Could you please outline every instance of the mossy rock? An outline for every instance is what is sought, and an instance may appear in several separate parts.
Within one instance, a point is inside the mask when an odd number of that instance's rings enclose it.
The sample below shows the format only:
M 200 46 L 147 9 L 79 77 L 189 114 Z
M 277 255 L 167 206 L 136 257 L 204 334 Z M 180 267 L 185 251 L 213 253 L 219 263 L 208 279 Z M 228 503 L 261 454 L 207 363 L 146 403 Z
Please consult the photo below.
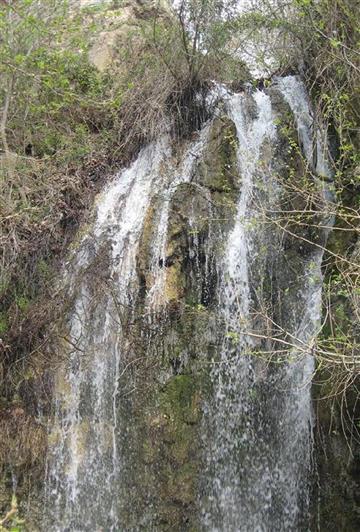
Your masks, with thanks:
M 318 373 L 317 380 L 325 384 L 314 386 L 315 409 L 317 425 L 315 433 L 315 458 L 317 467 L 318 481 L 314 489 L 314 500 L 319 501 L 318 505 L 311 510 L 316 522 L 317 529 L 323 532 L 354 532 L 360 529 L 360 487 L 359 483 L 360 473 L 360 455 L 359 446 L 353 436 L 348 430 L 349 420 L 343 421 L 348 412 L 353 412 L 354 418 L 359 418 L 358 395 L 357 389 L 348 388 L 344 396 L 334 396 L 333 381 L 329 380 L 329 374 Z
M 233 199 L 237 197 L 240 185 L 240 180 L 237 159 L 237 149 L 238 143 L 235 124 L 226 116 L 215 119 L 212 125 L 203 161 L 198 165 L 198 183 L 209 189 L 211 191 L 229 195 Z
M 198 406 L 196 385 L 196 381 L 194 375 L 176 375 L 164 387 L 161 393 L 161 399 L 162 409 L 165 415 L 176 424 L 181 424 L 185 423 L 192 424 L 198 422 Z

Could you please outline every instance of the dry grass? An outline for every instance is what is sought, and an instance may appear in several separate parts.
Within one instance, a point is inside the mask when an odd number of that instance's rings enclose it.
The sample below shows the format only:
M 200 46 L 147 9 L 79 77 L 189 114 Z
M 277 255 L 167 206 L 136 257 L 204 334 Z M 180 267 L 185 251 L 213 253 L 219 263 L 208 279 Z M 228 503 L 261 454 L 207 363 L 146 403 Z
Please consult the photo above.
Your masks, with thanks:
M 0 463 L 5 464 L 9 464 L 14 470 L 32 468 L 43 463 L 43 458 L 46 451 L 46 428 L 27 414 L 21 406 L 14 406 L 2 412 L 0 420 L 0 431 L 1 435 L 0 448 Z

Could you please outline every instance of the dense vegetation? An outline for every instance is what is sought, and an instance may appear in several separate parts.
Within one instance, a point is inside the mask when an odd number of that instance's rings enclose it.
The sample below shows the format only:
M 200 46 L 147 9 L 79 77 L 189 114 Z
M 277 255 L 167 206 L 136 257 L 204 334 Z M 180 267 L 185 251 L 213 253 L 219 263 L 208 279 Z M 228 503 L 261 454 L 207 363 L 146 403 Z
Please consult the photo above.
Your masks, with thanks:
M 116 107 L 113 100 L 104 98 L 106 82 L 89 63 L 86 58 L 92 26 L 81 29 L 81 19 L 69 18 L 64 2 L 47 2 L 43 5 L 36 2 L 11 2 L 1 8 L 0 17 L 1 33 L 3 37 L 0 50 L 2 107 L 1 126 L 2 153 L 1 158 L 1 237 L 2 259 L 0 290 L 1 305 L 0 328 L 2 339 L 2 388 L 4 396 L 14 378 L 8 372 L 17 359 L 33 350 L 41 328 L 51 319 L 48 306 L 37 304 L 39 295 L 54 298 L 53 261 L 65 249 L 71 234 L 104 168 L 111 164 L 110 148 L 111 128 Z

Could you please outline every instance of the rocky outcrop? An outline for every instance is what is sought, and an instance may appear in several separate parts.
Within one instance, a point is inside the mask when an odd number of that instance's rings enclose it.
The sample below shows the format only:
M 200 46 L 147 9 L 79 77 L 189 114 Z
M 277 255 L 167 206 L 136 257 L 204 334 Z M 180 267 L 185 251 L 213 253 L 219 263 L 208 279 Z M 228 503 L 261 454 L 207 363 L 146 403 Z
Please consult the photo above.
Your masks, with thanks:
M 141 37 L 140 26 L 142 21 L 151 19 L 155 17 L 159 18 L 168 16 L 169 12 L 169 6 L 167 0 L 127 0 L 123 2 L 98 0 L 100 1 L 88 0 L 82 0 L 80 7 L 89 11 L 89 15 L 93 20 L 98 29 L 93 40 L 89 53 L 90 62 L 101 72 L 106 71 L 116 59 L 118 49 L 124 47 L 130 36 L 136 34 L 138 42 L 141 43 Z M 77 2 L 76 9 L 80 8 Z
M 203 158 L 197 163 L 192 181 L 179 186 L 171 199 L 166 252 L 163 309 L 147 327 L 143 320 L 140 327 L 149 332 L 144 342 L 144 359 L 133 368 L 133 379 L 136 373 L 137 390 L 124 401 L 121 410 L 125 425 L 131 424 L 131 431 L 124 437 L 123 448 L 128 466 L 123 487 L 123 514 L 129 530 L 138 527 L 140 514 L 143 529 L 155 528 L 159 530 L 199 530 L 198 495 L 203 452 L 201 430 L 202 410 L 205 398 L 209 391 L 209 358 L 216 342 L 213 331 L 216 300 L 215 291 L 217 277 L 215 256 L 219 253 L 222 237 L 231 228 L 240 181 L 235 155 L 237 143 L 233 123 L 224 116 L 215 120 L 211 128 Z M 144 283 L 142 293 L 151 290 L 153 280 L 150 271 L 149 260 L 159 198 L 149 207 L 143 232 L 138 262 L 139 274 Z M 157 328 L 156 336 L 152 336 L 152 326 Z M 137 486 L 136 494 L 130 486 Z

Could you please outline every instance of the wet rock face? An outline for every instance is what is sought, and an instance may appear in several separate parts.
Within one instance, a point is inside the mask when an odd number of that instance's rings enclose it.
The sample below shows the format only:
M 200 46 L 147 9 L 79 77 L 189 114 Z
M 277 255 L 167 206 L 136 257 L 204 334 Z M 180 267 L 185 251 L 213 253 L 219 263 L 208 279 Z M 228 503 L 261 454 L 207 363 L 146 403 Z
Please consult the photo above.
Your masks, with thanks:
M 224 325 L 218 316 L 220 265 L 228 236 L 233 227 L 243 183 L 237 159 L 238 140 L 234 123 L 226 115 L 213 120 L 202 154 L 194 161 L 190 179 L 178 184 L 169 200 L 169 213 L 163 257 L 159 252 L 159 264 L 164 273 L 164 286 L 161 303 L 146 326 L 143 319 L 139 328 L 143 333 L 143 344 L 136 353 L 146 352 L 144 360 L 132 369 L 138 389 L 120 405 L 124 428 L 122 451 L 126 457 L 122 488 L 122 515 L 129 529 L 136 529 L 141 514 L 143 529 L 154 528 L 161 530 L 197 530 L 204 526 L 201 515 L 200 500 L 207 454 L 203 415 L 205 406 L 214 392 L 213 363 L 219 360 Z M 273 318 L 289 331 L 295 330 L 300 305 L 298 295 L 307 263 L 299 250 L 296 235 L 290 237 L 275 226 L 264 223 L 263 235 L 257 239 L 255 230 L 251 275 L 253 299 L 266 305 Z M 261 168 L 274 168 L 285 182 L 296 181 L 304 171 L 302 158 L 295 154 L 289 162 L 288 154 L 292 138 L 296 137 L 289 109 L 283 100 L 274 92 L 274 113 L 288 131 L 278 137 L 274 145 L 268 140 L 263 143 L 259 156 Z M 260 361 L 255 363 L 256 382 L 251 391 L 253 416 L 260 403 L 272 404 L 273 409 L 264 420 L 260 415 L 258 423 L 262 426 L 263 439 L 259 443 L 264 453 L 273 437 L 272 428 L 277 422 L 277 415 L 288 415 L 285 396 L 273 395 L 272 388 L 282 371 L 274 366 L 269 368 Z M 146 296 L 154 286 L 152 245 L 156 239 L 159 214 L 164 197 L 160 194 L 153 198 L 146 214 L 137 261 L 138 275 L 141 280 L 138 305 L 142 316 L 146 313 Z M 254 206 L 268 202 L 268 192 L 259 176 L 250 199 Z M 282 438 L 288 438 L 285 424 L 271 453 L 282 452 Z M 300 530 L 307 527 L 306 499 L 297 503 L 304 506 L 304 516 L 297 522 Z M 248 119 L 255 120 L 257 115 L 249 99 Z M 258 347 L 271 349 L 272 345 L 259 342 Z M 290 197 L 285 194 L 280 199 L 286 204 Z M 284 369 L 283 383 L 290 386 Z M 284 241 L 287 237 L 289 242 L 284 253 Z M 290 259 L 290 250 L 299 260 Z M 231 340 L 235 346 L 239 339 L 235 337 Z M 270 179 L 267 187 L 276 186 Z M 258 326 L 265 326 L 260 318 Z
M 216 287 L 215 258 L 223 243 L 223 237 L 232 224 L 236 208 L 236 201 L 241 181 L 236 160 L 237 137 L 233 123 L 225 116 L 214 121 L 210 130 L 203 155 L 195 159 L 192 178 L 188 181 L 179 184 L 170 198 L 165 257 L 159 257 L 159 265 L 165 271 L 164 302 L 182 305 L 190 302 L 192 305 L 210 303 L 211 297 L 208 293 Z M 154 198 L 148 210 L 145 220 L 139 253 L 139 274 L 144 284 L 143 288 L 147 292 L 151 291 L 153 282 L 150 265 L 151 253 L 156 225 L 156 217 L 163 198 L 160 194 Z
M 326 385 L 331 375 L 321 371 L 317 376 L 313 392 L 316 421 L 315 438 L 315 450 L 314 459 L 318 481 L 313 487 L 312 529 L 324 531 L 344 531 L 355 532 L 359 529 L 360 515 L 359 483 L 360 467 L 360 445 L 354 438 L 347 412 L 352 412 L 353 416 L 358 418 L 359 412 L 357 403 L 358 397 L 356 386 L 349 386 L 347 392 L 336 397 L 333 396 L 333 389 Z M 347 411 L 343 408 L 346 400 Z
M 315 451 L 314 460 L 319 482 L 314 485 L 313 506 L 314 529 L 320 524 L 320 531 L 343 531 L 356 532 L 360 526 L 360 446 L 354 424 L 360 418 L 359 391 L 359 379 L 350 380 L 344 388 L 342 369 L 339 368 L 337 372 L 330 373 L 324 369 L 319 371 L 314 380 L 313 391 L 313 399 L 316 424 L 315 433 Z M 332 311 L 337 313 L 337 326 L 341 328 L 341 332 L 351 338 L 359 338 L 357 311 L 353 305 L 358 308 L 357 296 L 346 297 L 339 295 L 334 297 L 331 302 Z M 349 239 L 355 235 L 343 235 L 342 231 L 334 231 L 330 238 L 328 248 L 344 257 L 349 247 Z M 359 259 L 359 243 L 355 243 L 351 259 L 355 264 Z
M 241 184 L 239 178 L 238 166 L 236 152 L 238 142 L 235 125 L 228 117 L 224 116 L 214 120 L 209 137 L 203 160 L 199 163 L 198 170 L 199 176 L 197 182 L 201 185 L 207 188 L 213 193 L 217 193 L 225 195 L 219 197 L 223 204 L 226 198 L 230 201 L 231 198 L 236 200 Z
M 221 250 L 222 238 L 232 223 L 240 180 L 236 159 L 237 142 L 232 122 L 225 117 L 214 121 L 209 133 L 203 156 L 195 162 L 191 181 L 179 185 L 171 197 L 165 251 L 161 266 L 165 271 L 162 310 L 153 316 L 146 342 L 146 364 L 140 363 L 138 367 L 140 388 L 123 406 L 122 415 L 133 420 L 130 466 L 125 475 L 126 481 L 123 492 L 128 503 L 123 506 L 129 528 L 138 526 L 139 512 L 143 517 L 144 530 L 153 527 L 159 530 L 197 530 L 199 526 L 198 493 L 198 480 L 203 454 L 201 428 L 201 421 L 204 398 L 209 390 L 209 357 L 216 341 L 213 333 L 217 278 L 216 257 Z M 141 294 L 151 291 L 153 280 L 149 264 L 160 197 L 155 197 L 148 210 L 143 230 L 138 262 L 139 276 L 143 283 Z M 128 497 L 131 484 L 139 486 L 144 477 L 144 492 L 137 490 L 136 503 Z M 129 432 L 123 442 L 125 453 L 129 445 Z M 157 329 L 156 335 L 152 337 L 151 326 Z M 146 400 L 141 388 L 146 389 Z
M 360 416 L 357 400 L 357 384 L 350 385 L 345 393 L 335 394 L 334 376 L 325 371 L 318 371 L 314 378 L 313 388 L 314 428 L 313 481 L 311 499 L 311 530 L 330 531 L 356 531 L 360 525 L 359 476 L 360 452 L 359 443 L 355 441 L 349 414 L 355 419 Z M 326 232 L 315 225 L 329 225 L 321 222 L 321 200 L 306 205 L 311 193 L 306 197 L 300 190 L 311 190 L 311 177 L 304 166 L 304 160 L 292 147 L 297 137 L 292 118 L 287 105 L 276 90 L 271 89 L 272 100 L 280 120 L 278 157 L 284 159 L 285 164 L 281 173 L 281 179 L 295 184 L 283 198 L 282 210 L 300 212 L 309 209 L 319 210 L 319 214 L 310 219 L 305 216 L 301 217 L 302 227 L 292 222 L 287 225 L 288 233 L 284 235 L 284 260 L 276 263 L 272 286 L 277 299 L 277 318 L 280 322 L 296 329 L 296 322 L 292 318 L 299 302 L 297 297 L 289 297 L 288 293 L 292 286 L 295 295 L 301 292 L 302 282 L 303 257 L 307 257 L 315 249 L 314 245 L 324 246 L 337 253 L 344 255 L 349 247 L 349 241 L 354 235 L 344 235 L 338 232 L 331 233 L 326 244 Z M 349 321 L 356 322 L 348 300 L 345 314 L 352 317 Z M 313 283 L 319 283 L 318 274 L 314 271 L 311 275 L 311 262 L 309 270 Z M 332 302 L 335 309 L 339 302 Z M 316 227 L 307 227 L 308 222 Z M 286 166 L 291 161 L 290 167 Z

